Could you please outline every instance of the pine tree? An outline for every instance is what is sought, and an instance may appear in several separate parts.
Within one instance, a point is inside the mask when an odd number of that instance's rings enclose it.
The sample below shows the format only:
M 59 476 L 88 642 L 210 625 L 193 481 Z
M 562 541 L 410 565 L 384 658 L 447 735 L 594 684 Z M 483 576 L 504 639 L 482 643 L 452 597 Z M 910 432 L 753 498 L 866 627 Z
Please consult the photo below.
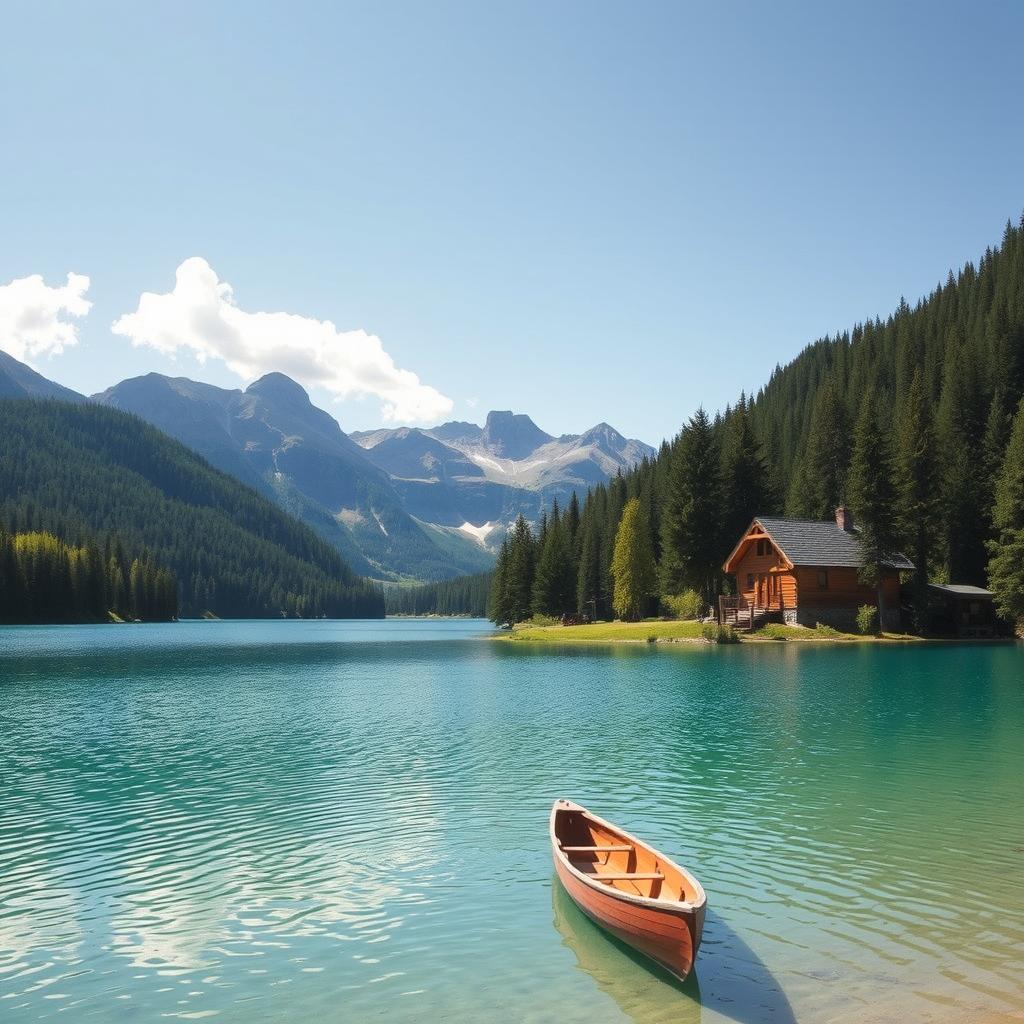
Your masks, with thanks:
M 567 517 L 563 517 L 555 500 L 548 521 L 543 543 L 539 545 L 539 551 L 534 577 L 532 595 L 534 612 L 543 615 L 560 615 L 570 611 L 576 606 L 575 593 L 576 572 L 572 554 Z
M 724 538 L 738 538 L 756 515 L 766 515 L 773 510 L 767 482 L 768 474 L 761 448 L 752 430 L 745 396 L 741 395 L 740 401 L 724 423 L 724 440 L 722 450 L 722 534 Z
M 684 429 L 678 443 L 669 473 L 667 498 L 661 525 L 662 552 L 661 581 L 662 593 L 677 594 L 686 589 L 696 589 L 708 603 L 713 603 L 724 547 L 721 531 L 721 513 L 719 456 L 710 421 L 703 409 L 699 409 Z
M 579 545 L 579 531 L 581 518 L 580 505 L 576 491 L 573 490 L 565 518 L 565 523 L 571 548 L 574 558 L 578 557 Z
M 648 526 L 644 519 L 639 498 L 632 498 L 627 503 L 617 532 L 612 563 L 612 574 L 614 578 L 614 607 L 620 618 L 629 621 L 635 621 L 642 618 L 656 590 L 656 571 Z
M 920 626 L 927 600 L 927 585 L 941 530 L 941 480 L 937 457 L 937 445 L 931 406 L 925 394 L 923 375 L 919 366 L 914 371 L 905 401 L 897 446 L 896 463 L 899 532 L 915 566 L 915 607 Z
M 898 525 L 889 438 L 878 420 L 873 392 L 864 397 L 854 432 L 853 447 L 849 476 L 849 491 L 862 561 L 858 574 L 862 583 L 876 586 L 879 629 L 883 628 L 885 617 L 883 585 L 884 566 L 898 553 Z
M 512 615 L 511 596 L 508 577 L 510 556 L 510 537 L 506 536 L 503 540 L 492 574 L 487 613 L 492 622 L 500 626 L 513 623 Z
M 509 554 L 506 572 L 507 576 L 507 609 L 509 617 L 507 621 L 514 623 L 527 620 L 532 614 L 532 593 L 536 560 L 535 543 L 531 530 L 524 517 L 520 514 L 513 529 L 509 546 Z
M 797 492 L 790 495 L 790 511 L 799 517 L 823 520 L 831 517 L 835 509 L 844 499 L 846 474 L 850 456 L 849 433 L 849 420 L 844 401 L 834 380 L 830 378 L 818 389 L 811 417 L 805 455 L 797 477 Z
M 943 519 L 946 530 L 945 545 L 948 578 L 954 582 L 981 584 L 984 580 L 985 544 L 989 536 L 990 510 L 984 505 L 987 489 L 983 477 L 983 462 L 977 451 L 978 439 L 983 433 L 983 417 L 977 368 L 967 357 L 961 342 L 954 337 L 952 355 L 947 359 L 937 425 L 943 463 Z
M 1013 428 L 997 484 L 993 519 L 998 535 L 988 546 L 990 557 L 988 565 L 989 584 L 996 596 L 996 606 L 1001 615 L 1014 624 L 1019 635 L 1024 629 L 1024 399 L 1022 399 L 1013 423 Z

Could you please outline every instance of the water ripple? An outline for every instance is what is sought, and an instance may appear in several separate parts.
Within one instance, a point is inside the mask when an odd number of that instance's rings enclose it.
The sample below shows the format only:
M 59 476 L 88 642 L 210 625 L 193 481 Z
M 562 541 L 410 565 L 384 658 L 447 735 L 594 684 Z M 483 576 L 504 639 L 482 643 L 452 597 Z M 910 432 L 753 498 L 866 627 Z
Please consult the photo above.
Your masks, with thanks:
M 1020 769 L 1024 722 L 1021 650 L 1014 648 L 656 650 L 523 652 L 473 639 L 478 624 L 194 623 L 169 627 L 0 630 L 0 1012 L 5 1020 L 151 1018 L 258 1020 L 551 1020 L 715 1021 L 1000 1020 L 1024 1012 L 1024 813 Z M 547 806 L 560 794 L 586 801 L 695 868 L 710 893 L 712 911 L 696 978 L 682 987 L 663 979 L 591 926 L 552 885 L 546 830 Z

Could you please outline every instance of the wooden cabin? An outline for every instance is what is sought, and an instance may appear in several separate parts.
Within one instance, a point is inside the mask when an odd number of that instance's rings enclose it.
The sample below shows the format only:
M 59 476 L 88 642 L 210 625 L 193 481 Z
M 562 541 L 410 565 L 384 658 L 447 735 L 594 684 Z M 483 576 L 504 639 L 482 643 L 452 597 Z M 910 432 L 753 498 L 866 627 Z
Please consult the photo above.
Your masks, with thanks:
M 836 510 L 835 521 L 813 521 L 774 517 L 755 517 L 723 566 L 725 572 L 735 577 L 737 595 L 720 598 L 719 622 L 750 628 L 771 620 L 814 627 L 819 622 L 847 631 L 855 628 L 858 607 L 877 604 L 877 588 L 863 585 L 857 577 L 862 561 L 851 512 L 843 507 Z M 900 572 L 914 570 L 913 564 L 903 555 L 897 555 L 885 566 L 883 578 L 883 628 L 894 631 L 900 627 Z

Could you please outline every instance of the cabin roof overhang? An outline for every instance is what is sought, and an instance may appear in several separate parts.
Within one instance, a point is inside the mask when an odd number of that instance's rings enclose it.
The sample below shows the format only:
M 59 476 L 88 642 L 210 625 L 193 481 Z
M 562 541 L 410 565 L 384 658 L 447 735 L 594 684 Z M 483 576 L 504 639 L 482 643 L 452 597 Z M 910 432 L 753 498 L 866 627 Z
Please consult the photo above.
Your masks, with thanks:
M 723 566 L 725 572 L 734 573 L 739 560 L 745 553 L 750 542 L 761 537 L 769 539 L 780 554 L 786 568 L 861 568 L 863 563 L 855 531 L 842 530 L 833 522 L 758 516 L 754 518 Z M 912 562 L 899 552 L 883 565 L 885 569 L 892 571 L 912 571 L 915 567 Z
M 928 588 L 947 597 L 977 600 L 993 600 L 995 596 L 994 592 L 974 585 L 958 584 L 942 584 L 930 583 Z
M 727 573 L 735 572 L 735 566 L 750 544 L 759 539 L 768 539 L 779 553 L 785 569 L 791 569 L 795 567 L 786 555 L 782 548 L 774 539 L 756 517 L 748 527 L 728 557 L 723 565 L 723 570 Z

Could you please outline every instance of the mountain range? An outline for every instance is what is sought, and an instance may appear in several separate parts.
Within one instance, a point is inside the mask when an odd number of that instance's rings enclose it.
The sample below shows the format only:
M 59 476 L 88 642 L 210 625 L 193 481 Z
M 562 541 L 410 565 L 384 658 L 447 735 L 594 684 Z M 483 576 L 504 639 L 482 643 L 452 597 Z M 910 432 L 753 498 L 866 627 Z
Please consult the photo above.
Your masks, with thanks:
M 388 474 L 407 511 L 419 519 L 479 537 L 483 543 L 499 541 L 505 529 L 520 513 L 533 520 L 556 498 L 564 507 L 575 490 L 582 498 L 590 487 L 654 454 L 651 446 L 624 437 L 604 422 L 579 435 L 552 436 L 539 429 L 528 416 L 507 411 L 491 411 L 483 427 L 471 423 L 451 422 L 432 429 L 405 428 L 352 433 L 353 440 L 364 448 L 370 461 Z
M 80 598 L 92 597 L 99 575 L 90 571 L 98 563 L 107 567 L 99 602 L 108 598 L 123 610 L 128 586 L 132 610 L 141 608 L 137 585 L 125 572 L 135 559 L 170 570 L 177 582 L 179 608 L 185 616 L 252 617 L 379 617 L 385 611 L 381 589 L 356 575 L 335 549 L 311 529 L 238 480 L 216 469 L 189 448 L 134 416 L 84 400 L 68 403 L 36 390 L 29 402 L 24 394 L 0 398 L 0 522 L 4 531 L 28 536 L 40 530 L 80 550 L 91 544 L 93 555 L 69 561 L 66 576 L 53 575 L 45 556 L 21 566 L 27 591 L 53 607 L 46 595 L 58 589 L 77 591 Z M 46 603 L 35 609 L 15 608 L 15 621 L 46 615 Z M 11 582 L 10 564 L 0 565 L 0 591 Z
M 549 436 L 526 415 L 503 411 L 489 412 L 484 425 L 454 421 L 430 429 L 404 428 L 345 433 L 330 414 L 312 404 L 304 388 L 282 373 L 269 373 L 244 389 L 226 389 L 183 378 L 153 373 L 123 381 L 89 399 L 51 381 L 4 353 L 0 353 L 0 397 L 47 397 L 76 402 L 89 401 L 134 414 L 197 452 L 215 467 L 239 479 L 314 529 L 360 574 L 382 580 L 438 580 L 489 568 L 505 531 L 520 513 L 535 521 L 554 498 L 565 504 L 576 490 L 582 499 L 587 489 L 653 454 L 651 446 L 625 438 L 605 423 L 578 435 Z

